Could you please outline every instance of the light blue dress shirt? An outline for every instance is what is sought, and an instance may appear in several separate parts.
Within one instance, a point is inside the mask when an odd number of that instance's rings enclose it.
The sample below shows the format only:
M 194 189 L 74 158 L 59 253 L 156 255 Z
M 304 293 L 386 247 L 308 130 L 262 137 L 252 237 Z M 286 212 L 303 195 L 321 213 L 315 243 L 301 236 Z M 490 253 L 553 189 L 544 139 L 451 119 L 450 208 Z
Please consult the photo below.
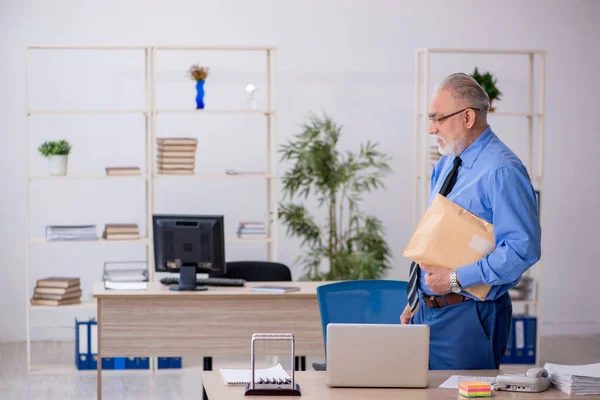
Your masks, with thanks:
M 541 231 L 536 196 L 526 168 L 520 160 L 493 132 L 489 125 L 486 130 L 459 156 L 462 160 L 456 183 L 447 198 L 472 213 L 493 224 L 496 248 L 493 252 L 474 263 L 457 268 L 458 278 L 463 289 L 480 284 L 492 285 L 486 300 L 491 300 L 499 298 L 518 282 L 524 272 L 539 260 L 541 253 Z M 429 204 L 431 204 L 453 166 L 454 156 L 443 156 L 435 165 L 431 179 L 431 192 Z M 425 271 L 421 270 L 420 289 L 427 295 L 433 294 L 424 282 Z M 475 298 L 464 290 L 463 295 Z

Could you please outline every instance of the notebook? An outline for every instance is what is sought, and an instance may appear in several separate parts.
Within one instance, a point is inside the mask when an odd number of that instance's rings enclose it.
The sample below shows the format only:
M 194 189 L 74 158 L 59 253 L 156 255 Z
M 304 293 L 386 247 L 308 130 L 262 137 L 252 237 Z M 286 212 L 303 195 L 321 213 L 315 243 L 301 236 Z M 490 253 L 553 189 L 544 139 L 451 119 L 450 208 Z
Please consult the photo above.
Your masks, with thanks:
M 252 374 L 250 369 L 226 369 L 220 368 L 220 374 L 224 384 L 229 385 L 242 385 L 249 384 L 252 378 Z M 279 362 L 276 366 L 266 369 L 255 369 L 255 382 L 261 378 L 264 379 L 283 379 L 281 380 L 292 379 Z
M 255 287 L 252 287 L 251 290 L 256 292 L 275 293 L 283 293 L 299 291 L 300 289 L 299 287 L 285 286 L 259 286 Z

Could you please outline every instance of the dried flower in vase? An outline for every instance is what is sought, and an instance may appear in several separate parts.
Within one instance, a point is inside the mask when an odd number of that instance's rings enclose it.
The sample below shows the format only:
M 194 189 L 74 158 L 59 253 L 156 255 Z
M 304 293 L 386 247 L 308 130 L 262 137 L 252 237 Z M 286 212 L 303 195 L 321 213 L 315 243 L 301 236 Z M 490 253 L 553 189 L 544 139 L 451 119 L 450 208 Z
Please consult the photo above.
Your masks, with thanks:
M 206 79 L 208 75 L 209 68 L 207 67 L 202 67 L 197 64 L 193 64 L 190 68 L 188 72 L 191 78 L 197 81 L 202 81 Z

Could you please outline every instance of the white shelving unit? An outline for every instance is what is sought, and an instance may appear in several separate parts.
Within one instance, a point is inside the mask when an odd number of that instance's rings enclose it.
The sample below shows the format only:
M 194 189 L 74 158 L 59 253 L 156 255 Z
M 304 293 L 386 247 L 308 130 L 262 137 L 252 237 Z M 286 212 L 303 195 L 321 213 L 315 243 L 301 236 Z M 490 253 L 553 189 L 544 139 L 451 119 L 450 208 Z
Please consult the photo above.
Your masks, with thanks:
M 524 161 L 535 189 L 540 192 L 540 198 L 543 191 L 544 141 L 545 129 L 545 64 L 546 60 L 545 51 L 541 50 L 523 50 L 457 49 L 426 48 L 415 50 L 415 88 L 414 99 L 415 155 L 414 202 L 413 223 L 415 228 L 427 207 L 430 191 L 430 178 L 433 161 L 430 155 L 430 143 L 426 136 L 428 129 L 427 107 L 430 101 L 431 81 L 430 83 L 431 54 L 440 54 L 467 55 L 473 56 L 482 55 L 494 55 L 510 57 L 526 57 L 528 61 L 526 73 L 528 80 L 527 95 L 528 93 L 527 112 L 488 112 L 488 119 L 492 120 L 496 118 L 526 118 L 528 127 L 526 136 L 527 148 L 527 155 Z M 539 301 L 539 286 L 541 275 L 541 261 L 525 273 L 534 279 L 533 298 L 525 300 L 513 300 L 513 306 L 522 307 L 525 315 L 532 315 L 532 311 L 538 316 L 537 323 L 536 364 L 539 363 L 540 356 Z M 534 89 L 536 79 L 535 70 L 536 59 L 539 64 L 537 83 L 539 87 L 537 110 L 535 108 L 536 95 Z M 537 148 L 534 148 L 534 125 L 535 121 L 539 122 Z M 537 162 L 534 166 L 534 153 L 537 149 Z M 540 222 L 543 214 L 540 210 Z M 536 271 L 533 277 L 532 269 Z
M 273 194 L 278 193 L 277 163 L 272 161 L 278 145 L 277 130 L 277 101 L 278 97 L 277 48 L 272 46 L 64 46 L 60 45 L 40 46 L 26 46 L 25 53 L 25 115 L 24 138 L 26 153 L 25 161 L 26 191 L 26 237 L 25 274 L 26 332 L 27 368 L 29 373 L 41 374 L 58 373 L 85 373 L 90 371 L 79 371 L 72 365 L 32 365 L 31 348 L 31 313 L 55 312 L 59 310 L 96 310 L 96 300 L 84 301 L 80 304 L 56 307 L 32 306 L 29 299 L 33 296 L 30 279 L 30 265 L 29 254 L 32 246 L 64 246 L 65 251 L 69 251 L 75 246 L 130 244 L 145 245 L 149 271 L 149 280 L 157 281 L 154 265 L 152 226 L 152 215 L 156 212 L 155 201 L 156 196 L 155 181 L 160 180 L 188 181 L 202 179 L 244 179 L 249 178 L 266 181 L 266 215 L 277 215 L 277 201 L 273 201 Z M 144 116 L 145 160 L 142 175 L 122 176 L 112 176 L 88 174 L 66 174 L 68 176 L 30 175 L 29 118 L 35 115 L 79 115 L 114 115 L 135 114 Z M 48 241 L 44 238 L 31 237 L 30 228 L 30 184 L 35 181 L 66 181 L 72 182 L 79 181 L 102 181 L 143 180 L 145 184 L 144 200 L 147 236 L 136 240 Z M 51 110 L 39 109 L 30 109 L 28 96 L 29 86 L 29 53 L 36 50 L 71 51 L 83 50 L 144 51 L 144 109 Z M 222 116 L 248 114 L 262 115 L 267 119 L 265 143 L 266 147 L 266 164 L 264 173 L 248 173 L 226 174 L 196 172 L 194 175 L 158 175 L 156 167 L 156 118 L 162 114 L 210 114 Z M 160 51 L 250 51 L 266 54 L 266 109 L 157 109 L 156 104 L 156 54 Z M 263 244 L 266 248 L 267 260 L 277 260 L 278 220 L 274 217 L 271 224 L 267 216 L 265 237 L 253 239 L 241 239 L 235 236 L 225 237 L 226 243 L 236 243 Z M 151 371 L 156 371 L 156 359 L 151 359 Z M 60 269 L 47 274 L 61 275 Z M 133 373 L 124 369 L 113 373 Z

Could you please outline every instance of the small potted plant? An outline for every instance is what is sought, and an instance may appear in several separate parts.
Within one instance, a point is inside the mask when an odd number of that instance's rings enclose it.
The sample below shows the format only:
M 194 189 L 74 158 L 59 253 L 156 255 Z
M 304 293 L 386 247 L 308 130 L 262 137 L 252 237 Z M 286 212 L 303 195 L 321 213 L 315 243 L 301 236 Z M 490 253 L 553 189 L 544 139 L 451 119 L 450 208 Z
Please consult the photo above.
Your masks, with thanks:
M 204 94 L 204 82 L 208 75 L 209 68 L 205 67 L 202 67 L 197 64 L 193 64 L 190 68 L 188 72 L 191 78 L 196 81 L 196 88 L 197 92 L 196 99 L 196 109 L 204 109 L 204 100 L 203 102 Z
M 479 72 L 476 66 L 474 71 L 471 75 L 486 92 L 488 95 L 490 102 L 490 107 L 489 111 L 494 113 L 495 109 L 492 105 L 493 100 L 500 100 L 500 97 L 502 94 L 496 85 L 497 79 L 489 72 L 484 73 L 482 76 Z
M 66 175 L 68 156 L 71 150 L 71 146 L 67 140 L 60 140 L 58 141 L 46 141 L 39 146 L 38 150 L 41 155 L 49 159 L 50 171 L 50 175 L 59 176 Z

